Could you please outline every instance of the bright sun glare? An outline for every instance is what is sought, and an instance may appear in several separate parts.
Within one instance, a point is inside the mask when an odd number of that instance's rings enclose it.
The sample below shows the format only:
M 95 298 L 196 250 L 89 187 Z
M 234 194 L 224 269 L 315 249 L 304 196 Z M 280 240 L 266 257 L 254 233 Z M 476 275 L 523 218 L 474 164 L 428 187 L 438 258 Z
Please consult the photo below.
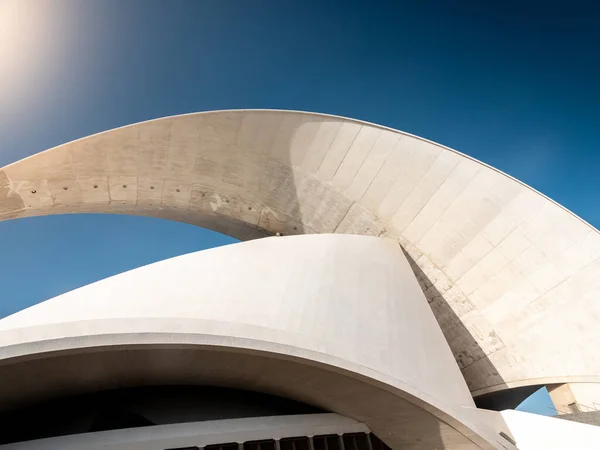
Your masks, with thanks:
M 6 98 L 11 97 L 15 90 L 23 90 L 39 79 L 50 57 L 49 52 L 51 37 L 50 28 L 52 11 L 46 1 L 24 0 L 0 0 L 0 97 Z

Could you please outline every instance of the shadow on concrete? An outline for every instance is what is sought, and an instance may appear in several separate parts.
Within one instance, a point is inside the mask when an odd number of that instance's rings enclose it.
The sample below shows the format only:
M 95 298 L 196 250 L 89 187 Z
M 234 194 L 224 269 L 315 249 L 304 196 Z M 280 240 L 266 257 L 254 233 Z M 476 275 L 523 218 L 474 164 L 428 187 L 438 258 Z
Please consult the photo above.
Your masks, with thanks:
M 160 386 L 125 388 L 64 397 L 31 405 L 27 407 L 1 413 L 0 418 L 4 425 L 0 431 L 0 445 L 18 442 L 92 432 L 201 421 L 302 414 L 314 414 L 323 413 L 320 409 L 279 397 L 248 391 L 209 386 Z
M 430 306 L 447 341 L 460 369 L 464 375 L 466 370 L 474 364 L 478 363 L 478 372 L 486 378 L 494 377 L 494 385 L 502 384 L 504 381 L 481 347 L 444 297 L 436 288 L 434 284 L 405 249 L 401 247 L 419 283 L 425 294 Z M 515 407 L 537 389 L 528 387 L 518 390 L 519 392 L 509 393 L 505 390 L 480 396 L 474 398 L 476 405 L 481 408 L 494 410 L 511 409 Z M 474 386 L 467 380 L 468 388 L 473 392 Z
M 167 139 L 159 146 L 153 142 L 155 153 L 164 156 L 166 165 L 157 172 L 148 172 L 148 192 L 140 186 L 136 195 L 117 202 L 97 204 L 75 188 L 67 190 L 60 185 L 57 192 L 63 195 L 67 192 L 74 197 L 64 198 L 70 208 L 51 212 L 113 212 L 155 216 L 192 223 L 243 239 L 270 234 L 303 234 L 335 229 L 328 224 L 340 222 L 353 203 L 335 190 L 321 189 L 322 184 L 293 169 L 303 157 L 302 152 L 306 142 L 311 142 L 322 119 L 317 121 L 308 115 L 261 112 L 256 117 L 257 123 L 251 128 L 256 135 L 240 140 L 243 112 L 224 112 L 205 117 L 207 121 L 201 129 L 199 147 L 189 149 L 192 163 L 186 168 L 184 158 L 173 168 L 167 164 L 171 144 Z M 380 437 L 386 442 L 407 444 L 410 448 L 445 448 L 439 421 L 432 420 L 430 414 L 397 397 L 386 397 L 373 416 L 382 421 Z M 494 386 L 503 382 L 494 366 L 452 308 L 410 256 L 404 252 L 421 286 L 427 285 L 429 303 L 442 329 L 460 368 L 463 372 L 477 362 L 478 371 L 495 378 Z M 308 404 L 319 405 L 327 395 L 343 400 L 346 409 L 330 407 L 337 412 L 360 420 L 368 414 L 355 414 L 353 408 L 373 396 L 372 391 L 365 395 L 363 383 L 353 383 L 343 391 L 338 387 L 339 379 L 333 379 L 323 389 L 309 392 L 306 399 L 300 398 L 300 394 L 290 397 L 305 400 Z M 163 188 L 162 197 L 149 201 L 151 193 L 158 191 L 149 185 L 162 186 L 178 172 L 191 173 L 192 181 L 185 181 L 185 177 Z M 285 383 L 285 391 L 304 382 L 307 389 L 314 380 L 308 377 L 294 384 L 292 375 L 301 369 L 294 367 Z M 142 163 L 146 160 L 144 143 L 140 141 L 140 153 L 136 157 L 136 176 L 141 177 Z M 120 169 L 127 157 L 126 150 L 119 147 L 111 153 Z M 260 132 L 280 119 L 277 134 L 266 138 Z M 10 214 L 14 210 L 21 211 L 22 204 L 6 204 Z M 218 148 L 211 152 L 205 151 L 218 137 Z M 393 420 L 411 425 L 401 431 Z M 113 190 L 120 193 L 127 185 L 118 184 Z M 158 122 L 138 126 L 154 129 Z M 81 202 L 93 203 L 89 209 L 81 208 Z M 83 150 L 75 148 L 69 155 L 80 153 L 84 157 Z M 229 135 L 237 135 L 237 140 L 226 142 Z M 140 198 L 146 199 L 145 208 L 140 208 Z M 312 204 L 306 200 L 310 197 L 319 199 Z M 403 441 L 410 437 L 419 436 L 415 441 Z M 129 358 L 123 365 L 134 366 Z M 87 365 L 74 363 L 76 367 L 83 368 Z M 266 148 L 275 149 L 273 153 L 266 152 Z M 413 428 L 421 431 L 410 435 Z M 223 365 L 220 359 L 214 366 Z

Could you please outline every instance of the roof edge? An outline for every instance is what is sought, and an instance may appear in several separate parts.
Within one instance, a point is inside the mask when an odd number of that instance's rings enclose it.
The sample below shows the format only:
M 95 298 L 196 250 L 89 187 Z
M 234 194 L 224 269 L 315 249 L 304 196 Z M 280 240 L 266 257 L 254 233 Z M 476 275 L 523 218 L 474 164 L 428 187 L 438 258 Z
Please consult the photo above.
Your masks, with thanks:
M 549 201 L 562 209 L 596 232 L 600 233 L 598 229 L 566 207 L 522 181 L 486 163 L 452 148 L 420 136 L 368 121 L 331 114 L 297 110 L 273 109 L 225 109 L 221 110 L 212 110 L 178 114 L 150 119 L 106 130 L 66 142 L 26 157 L 0 168 L 2 170 L 21 162 L 69 144 L 75 143 L 90 138 L 102 135 L 107 133 L 157 121 L 196 115 L 233 112 L 267 112 L 309 115 L 325 118 L 330 118 L 355 123 L 385 130 L 400 134 L 441 148 L 459 155 L 496 172 L 520 184 L 531 191 Z

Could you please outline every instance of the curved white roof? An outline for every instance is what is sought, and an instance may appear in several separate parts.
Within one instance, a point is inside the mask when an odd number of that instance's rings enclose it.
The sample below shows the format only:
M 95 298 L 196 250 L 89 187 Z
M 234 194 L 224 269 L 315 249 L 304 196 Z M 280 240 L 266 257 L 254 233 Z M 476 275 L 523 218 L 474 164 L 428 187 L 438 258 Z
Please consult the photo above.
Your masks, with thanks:
M 4 408 L 34 399 L 85 392 L 119 385 L 204 383 L 258 390 L 302 401 L 363 421 L 390 445 L 435 448 L 462 443 L 468 448 L 498 439 L 498 431 L 472 422 L 465 408 L 474 409 L 473 400 L 442 333 L 397 242 L 365 236 L 318 235 L 266 238 L 177 257 L 117 275 L 62 295 L 0 320 L 0 377 L 11 382 L 0 385 L 0 404 Z M 39 383 L 40 373 L 44 373 L 44 383 Z
M 474 395 L 513 386 L 570 381 L 597 381 L 600 377 L 599 335 L 600 237 L 597 231 L 560 206 L 521 183 L 473 159 L 442 146 L 404 133 L 355 120 L 317 114 L 279 111 L 221 111 L 170 117 L 128 126 L 71 142 L 0 169 L 0 218 L 6 219 L 45 214 L 89 212 L 138 214 L 162 217 L 193 223 L 245 239 L 271 234 L 350 233 L 397 238 L 409 255 L 422 288 Z

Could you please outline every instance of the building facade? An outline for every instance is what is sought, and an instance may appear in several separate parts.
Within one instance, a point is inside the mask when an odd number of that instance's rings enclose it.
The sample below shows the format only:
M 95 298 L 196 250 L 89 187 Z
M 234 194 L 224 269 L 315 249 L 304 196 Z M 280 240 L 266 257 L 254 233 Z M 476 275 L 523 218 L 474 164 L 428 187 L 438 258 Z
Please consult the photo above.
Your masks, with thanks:
M 111 442 L 114 448 L 187 448 L 234 445 L 256 448 L 458 448 L 531 448 L 544 437 L 531 438 L 518 424 L 549 420 L 560 433 L 552 442 L 595 433 L 597 427 L 497 410 L 512 408 L 537 387 L 547 385 L 559 412 L 582 412 L 600 402 L 600 335 L 596 329 L 600 316 L 600 234 L 581 219 L 517 180 L 451 149 L 395 130 L 340 117 L 285 111 L 221 111 L 170 117 L 128 126 L 75 141 L 24 159 L 0 170 L 0 219 L 67 213 L 111 213 L 145 215 L 188 222 L 228 234 L 247 242 L 166 260 L 86 286 L 0 320 L 0 406 L 14 424 L 4 441 L 7 448 L 92 448 Z M 39 431 L 39 439 L 18 442 L 35 434 L 16 432 L 52 405 L 57 409 L 73 407 L 88 419 L 60 437 Z M 103 405 L 107 398 L 139 398 L 134 389 L 146 389 L 146 398 L 175 398 L 174 385 L 196 402 L 173 402 L 172 409 L 134 403 Z M 236 398 L 224 416 L 207 398 L 207 385 Z M 94 425 L 119 416 L 115 430 Z

